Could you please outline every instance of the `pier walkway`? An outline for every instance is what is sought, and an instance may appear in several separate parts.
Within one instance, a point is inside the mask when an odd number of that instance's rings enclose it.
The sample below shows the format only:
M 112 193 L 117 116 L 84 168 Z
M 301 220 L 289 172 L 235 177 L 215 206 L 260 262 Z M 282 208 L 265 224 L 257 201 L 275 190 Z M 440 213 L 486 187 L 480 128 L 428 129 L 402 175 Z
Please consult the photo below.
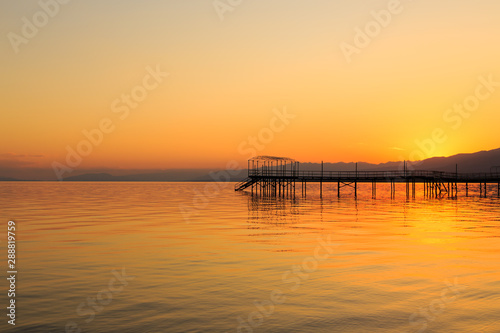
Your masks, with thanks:
M 248 178 L 235 185 L 235 191 L 250 190 L 252 194 L 259 194 L 269 196 L 282 196 L 295 195 L 297 183 L 301 185 L 302 196 L 307 196 L 307 183 L 320 183 L 320 197 L 323 193 L 323 183 L 337 183 L 337 194 L 339 198 L 342 188 L 348 186 L 354 188 L 354 196 L 357 197 L 358 183 L 372 183 L 372 197 L 376 197 L 377 183 L 391 183 L 391 196 L 395 195 L 396 183 L 405 183 L 407 197 L 415 197 L 415 190 L 416 184 L 423 184 L 425 195 L 438 197 L 446 195 L 456 197 L 458 193 L 458 184 L 465 184 L 466 197 L 469 193 L 469 184 L 479 184 L 481 196 L 486 196 L 487 184 L 495 183 L 498 188 L 498 194 L 500 198 L 500 172 L 480 173 L 467 173 L 413 170 L 407 170 L 405 165 L 404 170 L 388 171 L 323 171 L 323 163 L 321 171 L 299 171 L 299 162 L 288 158 L 267 156 L 259 156 L 248 160 Z

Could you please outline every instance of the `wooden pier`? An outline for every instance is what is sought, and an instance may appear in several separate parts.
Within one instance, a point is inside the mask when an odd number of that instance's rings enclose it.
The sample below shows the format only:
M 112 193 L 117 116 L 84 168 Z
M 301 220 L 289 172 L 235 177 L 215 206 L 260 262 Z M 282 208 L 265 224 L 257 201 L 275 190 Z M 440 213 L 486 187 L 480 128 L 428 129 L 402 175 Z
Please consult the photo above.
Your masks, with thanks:
M 336 183 L 337 198 L 341 196 L 341 190 L 346 187 L 351 187 L 357 199 L 359 183 L 372 183 L 372 197 L 376 199 L 377 183 L 390 183 L 391 198 L 395 197 L 397 183 L 404 183 L 406 187 L 406 198 L 415 198 L 416 184 L 422 184 L 425 197 L 442 197 L 447 196 L 453 198 L 458 197 L 458 184 L 465 184 L 465 194 L 469 197 L 469 189 L 471 184 L 479 184 L 480 197 L 487 197 L 487 184 L 496 184 L 498 191 L 498 197 L 500 197 L 500 172 L 480 173 L 467 173 L 449 172 L 413 170 L 407 170 L 405 162 L 403 170 L 391 171 L 358 171 L 357 166 L 355 171 L 324 171 L 322 162 L 320 171 L 299 171 L 299 162 L 289 158 L 268 156 L 259 156 L 248 160 L 248 178 L 235 185 L 235 191 L 249 190 L 252 194 L 273 197 L 295 197 L 298 184 L 302 197 L 307 197 L 307 183 L 319 183 L 320 198 L 323 196 L 323 183 Z

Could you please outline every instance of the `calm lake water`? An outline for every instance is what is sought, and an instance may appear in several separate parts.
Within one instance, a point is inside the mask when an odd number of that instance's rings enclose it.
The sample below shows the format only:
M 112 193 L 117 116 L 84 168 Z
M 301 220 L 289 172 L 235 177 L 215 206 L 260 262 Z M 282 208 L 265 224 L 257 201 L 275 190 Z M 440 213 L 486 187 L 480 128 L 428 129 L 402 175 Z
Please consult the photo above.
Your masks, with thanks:
M 196 183 L 133 183 L 5 182 L 0 184 L 1 250 L 1 275 L 5 277 L 7 222 L 12 219 L 17 223 L 17 242 L 16 332 L 115 332 L 500 332 L 500 204 L 495 187 L 491 186 L 488 198 L 481 198 L 473 188 L 468 199 L 461 187 L 458 199 L 425 199 L 419 184 L 416 199 L 406 200 L 403 186 L 398 187 L 394 201 L 389 198 L 389 190 L 379 185 L 377 200 L 372 200 L 370 185 L 362 185 L 356 201 L 347 189 L 337 200 L 335 186 L 325 186 L 323 200 L 318 197 L 317 186 L 309 186 L 306 199 L 259 199 L 244 193 L 235 193 L 232 184 Z M 11 331 L 6 315 L 8 283 L 3 278 L 0 332 Z

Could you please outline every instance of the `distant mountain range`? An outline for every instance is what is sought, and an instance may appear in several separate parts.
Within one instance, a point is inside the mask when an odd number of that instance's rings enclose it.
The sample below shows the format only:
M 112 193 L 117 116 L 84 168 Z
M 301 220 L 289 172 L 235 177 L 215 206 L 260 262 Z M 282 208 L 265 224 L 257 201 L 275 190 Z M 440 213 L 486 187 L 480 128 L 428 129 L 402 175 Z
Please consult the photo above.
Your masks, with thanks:
M 500 148 L 492 150 L 466 154 L 459 154 L 448 157 L 435 157 L 416 162 L 409 162 L 407 168 L 417 170 L 425 170 L 455 172 L 457 165 L 459 173 L 481 173 L 493 171 L 496 166 L 500 172 Z M 378 164 L 363 163 L 365 162 L 358 163 L 358 171 L 377 171 L 402 170 L 403 166 L 403 161 L 397 162 L 390 162 Z M 349 163 L 324 163 L 324 170 L 335 171 L 344 171 L 355 170 L 355 162 Z M 300 170 L 319 170 L 321 164 L 313 163 L 300 163 Z
M 200 182 L 220 180 L 238 181 L 244 179 L 247 174 L 247 170 L 241 170 L 236 174 L 229 177 L 228 173 L 223 170 L 201 169 L 172 169 L 170 170 L 141 170 L 137 172 L 122 170 L 107 170 L 104 172 L 83 172 L 74 176 L 64 178 L 64 181 L 171 181 Z M 455 172 L 457 165 L 459 172 L 463 173 L 476 172 L 500 172 L 500 148 L 495 150 L 477 152 L 475 153 L 454 155 L 449 157 L 436 157 L 417 162 L 412 162 L 408 164 L 408 169 L 423 170 L 444 171 Z M 358 171 L 371 171 L 402 170 L 403 161 L 375 164 L 362 162 L 358 163 Z M 355 170 L 356 162 L 347 163 L 341 162 L 339 163 L 324 163 L 324 171 L 346 171 Z M 318 163 L 300 163 L 300 170 L 320 170 L 322 165 Z M 55 180 L 55 176 L 50 179 L 51 170 L 43 170 L 39 174 L 44 176 L 38 179 L 35 177 L 29 177 L 33 180 Z M 13 177 L 8 174 L 0 175 L 0 181 L 24 181 L 29 179 Z
M 23 181 L 22 179 L 18 179 L 10 177 L 0 177 L 0 181 Z
M 162 172 L 158 172 L 134 174 L 114 176 L 109 173 L 87 173 L 70 177 L 64 178 L 64 181 L 174 181 L 197 182 L 213 181 L 215 179 L 209 176 L 212 172 L 216 173 L 219 172 L 209 169 L 193 169 L 189 170 L 166 170 Z M 240 175 L 233 179 L 242 179 L 246 174 L 246 170 L 239 171 Z

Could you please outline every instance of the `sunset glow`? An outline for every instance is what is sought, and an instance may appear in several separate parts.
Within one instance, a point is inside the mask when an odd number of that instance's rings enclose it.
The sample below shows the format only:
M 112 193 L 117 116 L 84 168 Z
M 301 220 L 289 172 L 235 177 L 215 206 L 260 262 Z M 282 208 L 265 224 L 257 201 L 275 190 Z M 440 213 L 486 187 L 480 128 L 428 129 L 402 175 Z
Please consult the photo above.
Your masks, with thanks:
M 311 4 L 291 1 L 246 2 L 226 12 L 222 21 L 209 1 L 144 2 L 124 1 L 75 1 L 59 5 L 59 12 L 26 43 L 14 44 L 10 38 L 3 38 L 0 59 L 3 67 L 1 97 L 3 103 L 0 159 L 2 167 L 50 167 L 54 161 L 64 163 L 68 153 L 67 147 L 74 149 L 85 137 L 82 131 L 95 129 L 103 119 L 109 118 L 114 126 L 81 162 L 77 168 L 220 168 L 233 158 L 243 165 L 248 157 L 237 148 L 268 126 L 278 108 L 296 116 L 283 130 L 259 145 L 258 154 L 289 156 L 301 161 L 353 161 L 380 162 L 471 152 L 498 147 L 497 125 L 500 121 L 499 67 L 500 47 L 490 37 L 500 35 L 499 3 L 491 0 L 478 3 L 467 1 L 401 1 L 397 11 L 370 41 L 369 45 L 352 54 L 349 64 L 340 46 L 345 43 L 356 47 L 357 33 L 389 6 L 390 1 L 355 2 L 322 1 Z M 22 36 L 24 17 L 30 19 L 42 9 L 37 1 L 2 3 L 2 32 Z M 482 77 L 494 81 L 492 92 L 461 122 L 445 112 L 475 93 Z M 114 102 L 143 84 L 149 68 L 168 73 L 157 86 L 151 79 L 144 100 L 139 90 L 134 91 L 141 99 L 123 120 Z M 426 150 L 417 143 L 427 142 L 436 128 L 442 129 L 446 140 Z

